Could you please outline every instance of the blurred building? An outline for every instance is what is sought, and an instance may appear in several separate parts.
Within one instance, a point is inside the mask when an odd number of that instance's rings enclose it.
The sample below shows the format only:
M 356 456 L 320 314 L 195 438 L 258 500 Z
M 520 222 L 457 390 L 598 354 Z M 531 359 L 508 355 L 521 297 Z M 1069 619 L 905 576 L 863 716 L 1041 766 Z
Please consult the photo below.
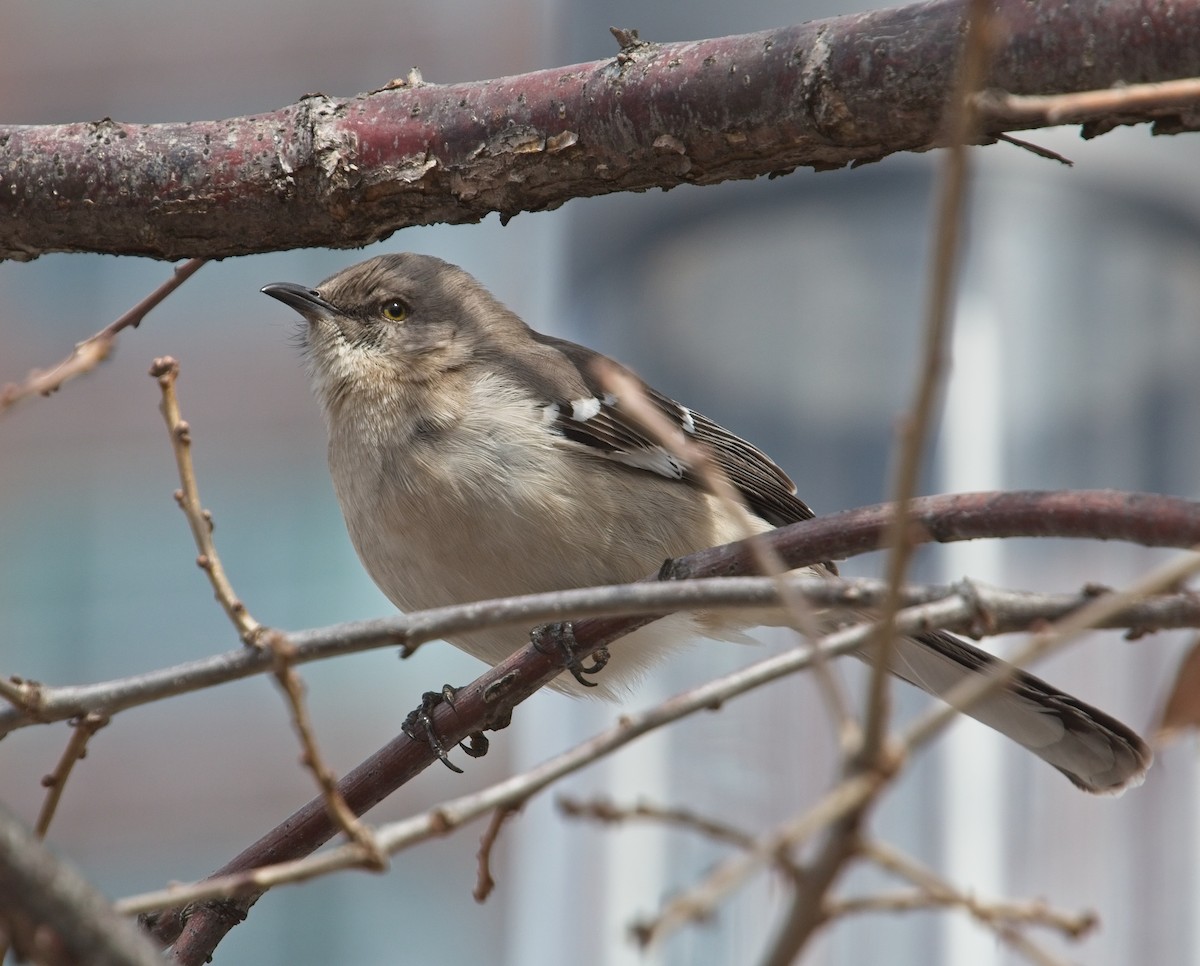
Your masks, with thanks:
M 266 623 L 292 629 L 390 613 L 349 548 L 325 469 L 323 433 L 283 311 L 256 291 L 268 281 L 314 282 L 371 253 L 413 248 L 466 266 L 535 327 L 580 340 L 622 358 L 665 391 L 750 438 L 776 456 L 818 512 L 885 500 L 894 422 L 910 397 L 926 289 L 936 155 L 895 157 L 860 170 L 584 200 L 509 223 L 408 230 L 367 252 L 295 251 L 210 264 L 119 345 L 116 358 L 48 400 L 32 400 L 0 423 L 0 672 L 65 684 L 122 676 L 238 646 L 198 570 L 186 525 L 173 503 L 174 467 L 148 365 L 159 354 L 181 359 L 180 400 L 195 437 L 194 456 L 225 564 L 251 611 Z M 951 385 L 923 490 L 1112 487 L 1198 496 L 1200 456 L 1193 415 L 1200 406 L 1200 195 L 1193 184 L 1198 142 L 1130 129 L 1085 144 L 1066 131 L 1035 136 L 1079 162 L 1070 170 L 1004 145 L 979 150 Z M 608 25 L 636 27 L 651 41 L 720 36 L 860 9 L 852 4 L 541 2 L 282 4 L 172 8 L 131 0 L 93 9 L 54 1 L 9 10 L 0 40 L 0 115 L 6 123 L 214 118 L 271 109 L 312 90 L 351 96 L 420 65 L 427 80 L 449 83 L 604 57 L 616 52 Z M 626 930 L 726 854 L 711 842 L 649 826 L 597 828 L 561 818 L 550 793 L 529 804 L 502 836 L 495 894 L 484 907 L 472 903 L 477 830 L 400 854 L 387 876 L 345 875 L 268 894 L 218 949 L 217 963 L 725 964 L 756 961 L 774 929 L 786 890 L 767 876 L 754 881 L 714 920 L 641 955 Z M 1144 787 L 1117 800 L 1084 797 L 1042 764 L 967 721 L 920 759 L 874 819 L 873 829 L 981 897 L 1043 897 L 1068 910 L 1097 909 L 1103 930 L 1079 949 L 1046 939 L 1061 956 L 1100 965 L 1200 960 L 1196 767 L 1188 744 L 1165 751 Z M 123 714 L 98 736 L 69 787 L 51 839 L 114 897 L 204 875 L 312 796 L 280 698 L 268 680 L 255 680 Z M 644 741 L 566 784 L 570 795 L 685 807 L 754 832 L 801 810 L 831 784 L 836 768 L 833 733 L 811 681 L 795 679 Z M 56 360 L 166 277 L 168 266 L 144 260 L 65 255 L 0 266 L 0 382 Z M 387 651 L 304 668 L 319 734 L 335 768 L 343 773 L 393 735 L 424 689 L 477 676 L 477 663 L 434 644 L 403 665 Z M 1062 590 L 1132 579 L 1165 555 L 1116 545 L 1019 541 L 921 552 L 916 577 Z M 370 815 L 375 822 L 403 816 L 537 762 L 614 721 L 619 709 L 539 694 L 464 778 L 432 769 Z M 822 935 L 807 961 L 838 966 L 866 964 L 1001 964 L 1016 958 L 957 912 L 865 917 Z M 1166 690 L 1180 641 L 1096 635 L 1038 672 L 1146 732 Z M 0 745 L 0 796 L 32 818 L 66 730 L 25 729 Z M 679 656 L 630 700 L 633 708 L 760 657 L 767 651 L 712 644 Z M 883 876 L 859 870 L 845 889 L 894 888 Z M 920 693 L 896 690 L 904 717 L 928 706 Z M 878 559 L 862 559 L 849 572 L 878 573 Z M 764 637 L 764 649 L 791 646 L 783 634 Z

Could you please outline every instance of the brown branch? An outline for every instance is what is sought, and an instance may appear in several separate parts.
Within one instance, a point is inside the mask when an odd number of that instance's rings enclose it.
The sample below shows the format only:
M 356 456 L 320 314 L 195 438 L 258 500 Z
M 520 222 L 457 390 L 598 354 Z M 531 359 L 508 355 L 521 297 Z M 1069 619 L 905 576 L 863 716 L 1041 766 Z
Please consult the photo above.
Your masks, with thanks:
M 699 921 L 711 915 L 721 900 L 754 872 L 766 865 L 780 849 L 797 847 L 819 830 L 826 834 L 814 857 L 804 867 L 804 876 L 785 917 L 785 921 L 764 962 L 786 964 L 783 953 L 802 949 L 803 940 L 824 924 L 825 893 L 849 860 L 862 852 L 861 830 L 867 813 L 899 772 L 902 763 L 930 742 L 957 712 L 998 686 L 1017 667 L 1047 653 L 1103 619 L 1105 613 L 1166 587 L 1173 586 L 1200 570 L 1200 555 L 1193 553 L 1174 558 L 1118 592 L 1099 597 L 1040 633 L 1012 658 L 1013 665 L 1000 664 L 949 689 L 943 697 L 949 707 L 938 706 L 907 729 L 898 744 L 898 753 L 886 759 L 890 769 L 854 770 L 814 808 L 786 822 L 760 840 L 754 848 L 721 863 L 697 885 L 671 900 L 655 923 L 651 936 L 656 939 L 687 921 Z M 909 627 L 897 626 L 897 633 L 911 634 Z
M 614 726 L 519 775 L 509 777 L 488 788 L 437 804 L 425 812 L 377 828 L 376 838 L 389 855 L 434 837 L 444 836 L 467 823 L 499 808 L 518 807 L 554 782 L 593 763 L 646 734 L 688 716 L 709 711 L 781 677 L 812 667 L 816 659 L 813 647 L 787 651 L 677 695 L 643 712 L 622 716 Z M 319 855 L 212 876 L 200 883 L 183 886 L 174 885 L 164 890 L 123 899 L 116 906 L 125 913 L 139 913 L 190 906 L 201 901 L 259 894 L 278 884 L 301 882 L 329 872 L 361 866 L 362 856 L 357 846 L 350 844 L 323 850 Z M 847 653 L 862 645 L 870 628 L 861 626 L 836 632 L 817 646 L 829 657 Z M 922 607 L 913 617 L 914 625 L 928 620 L 928 610 Z M 191 959 L 203 952 L 192 943 Z
M 103 121 L 49 126 L 0 126 L 0 259 L 29 259 L 50 251 L 100 251 L 161 257 L 223 256 L 310 246 L 357 247 L 414 224 L 477 222 L 494 210 L 503 216 L 558 207 L 570 198 L 783 173 L 802 165 L 825 169 L 940 146 L 965 14 L 966 0 L 942 0 L 695 43 L 638 44 L 607 60 L 481 82 L 449 85 L 405 84 L 343 100 L 315 94 L 275 112 L 216 121 L 147 125 Z M 996 20 L 1005 27 L 983 86 L 1022 95 L 1053 94 L 1200 76 L 1200 4 L 1196 0 L 1054 3 L 995 0 Z M 1161 130 L 1195 128 L 1194 113 L 1170 105 L 1140 110 L 1137 120 L 1158 118 Z M 1037 121 L 1013 125 L 989 122 L 984 136 Z
M 84 341 L 77 344 L 71 354 L 55 366 L 46 370 L 33 370 L 21 384 L 8 383 L 0 391 L 0 415 L 23 399 L 33 395 L 47 396 L 56 391 L 67 381 L 92 370 L 110 354 L 117 334 L 125 328 L 138 326 L 145 316 L 205 263 L 205 259 L 194 258 L 176 267 L 171 277 L 136 305 L 106 327 Z
M 1078 941 L 1099 924 L 1096 916 L 1089 912 L 1073 915 L 1056 910 L 1039 901 L 1022 903 L 986 902 L 971 894 L 961 892 L 931 870 L 883 842 L 875 841 L 863 843 L 862 855 L 887 870 L 910 881 L 918 888 L 915 893 L 872 897 L 827 903 L 824 912 L 827 919 L 853 913 L 942 907 L 961 908 L 1028 960 L 1040 966 L 1063 966 L 1062 961 L 1049 955 L 1025 935 L 1019 926 L 1034 925 L 1052 929 Z
M 1091 912 L 1072 914 L 1053 909 L 1040 901 L 1016 905 L 997 902 L 982 903 L 975 895 L 959 892 L 936 873 L 906 854 L 879 840 L 863 843 L 863 856 L 888 871 L 909 881 L 928 897 L 948 904 L 959 905 L 980 921 L 990 925 L 996 922 L 1020 923 L 1043 926 L 1057 931 L 1072 939 L 1082 939 L 1099 925 L 1096 915 Z

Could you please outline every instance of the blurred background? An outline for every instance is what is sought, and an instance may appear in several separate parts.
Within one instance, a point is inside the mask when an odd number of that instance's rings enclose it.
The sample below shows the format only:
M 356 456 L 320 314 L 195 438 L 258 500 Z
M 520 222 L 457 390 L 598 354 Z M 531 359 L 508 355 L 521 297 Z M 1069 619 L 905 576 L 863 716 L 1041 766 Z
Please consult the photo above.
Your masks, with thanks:
M 215 516 L 217 545 L 237 590 L 260 621 L 290 630 L 393 612 L 354 559 L 324 466 L 323 427 L 304 380 L 290 312 L 257 290 L 273 280 L 311 283 L 379 251 L 421 250 L 463 265 L 534 326 L 614 353 L 665 391 L 748 437 L 777 457 L 818 513 L 884 500 L 894 420 L 911 395 L 938 155 L 898 156 L 859 170 L 574 201 L 555 212 L 469 226 L 409 229 L 366 251 L 293 251 L 210 264 L 120 342 L 114 360 L 51 398 L 29 401 L 0 422 L 0 672 L 64 685 L 120 677 L 238 646 L 198 569 L 186 524 L 170 497 L 177 480 L 149 363 L 174 354 L 204 502 Z M 1077 160 L 1072 170 L 1004 145 L 980 149 L 947 407 L 922 491 L 1109 486 L 1200 497 L 1200 337 L 1200 140 L 1151 137 L 1143 127 L 1084 143 L 1072 131 L 1036 132 L 1032 138 Z M 861 2 L 484 0 L 177 5 L 125 0 L 95 6 L 46 0 L 7 7 L 0 42 L 0 116 L 4 123 L 213 119 L 271 110 L 312 91 L 350 97 L 419 66 L 429 82 L 453 83 L 614 56 L 608 25 L 636 27 L 647 40 L 672 41 L 742 33 L 865 8 Z M 754 881 L 715 918 L 642 955 L 626 931 L 726 853 L 693 835 L 645 827 L 593 827 L 560 817 L 548 793 L 505 827 L 494 866 L 499 888 L 484 906 L 471 901 L 479 827 L 399 855 L 385 877 L 352 873 L 267 894 L 218 949 L 217 963 L 725 964 L 755 961 L 772 935 L 786 890 L 767 875 Z M 1103 926 L 1080 948 L 1045 939 L 1062 956 L 1095 964 L 1200 961 L 1200 842 L 1193 741 L 1166 750 L 1143 787 L 1118 799 L 1085 797 L 1049 768 L 968 721 L 920 758 L 874 818 L 874 830 L 979 897 L 1043 897 L 1070 911 L 1097 910 Z M 204 876 L 313 795 L 282 701 L 269 680 L 257 679 L 122 714 L 96 737 L 70 783 L 50 840 L 113 897 Z M 642 742 L 564 786 L 575 797 L 681 806 L 754 832 L 806 807 L 834 778 L 833 734 L 810 681 L 791 680 Z M 0 383 L 56 361 L 166 278 L 169 265 L 131 258 L 59 255 L 0 265 Z M 390 650 L 303 668 L 319 736 L 334 768 L 343 773 L 392 736 L 423 690 L 474 679 L 481 666 L 437 643 L 403 664 Z M 1132 579 L 1165 555 L 1118 545 L 1018 541 L 920 552 L 916 577 L 1064 590 Z M 463 777 L 435 767 L 371 813 L 373 822 L 398 818 L 536 763 L 614 721 L 621 709 L 539 694 Z M 824 964 L 945 964 L 1013 962 L 992 936 L 953 912 L 861 917 L 823 933 L 807 961 Z M 1130 644 L 1099 633 L 1037 672 L 1145 732 L 1164 696 L 1183 641 L 1163 634 Z M 0 746 L 0 796 L 32 821 L 67 732 L 62 725 L 19 731 Z M 633 709 L 794 642 L 779 634 L 757 648 L 707 644 L 682 655 L 629 699 Z M 890 885 L 882 876 L 858 871 L 843 885 L 866 891 Z M 927 707 L 924 696 L 897 691 L 904 717 Z M 879 559 L 860 559 L 848 572 L 878 574 Z

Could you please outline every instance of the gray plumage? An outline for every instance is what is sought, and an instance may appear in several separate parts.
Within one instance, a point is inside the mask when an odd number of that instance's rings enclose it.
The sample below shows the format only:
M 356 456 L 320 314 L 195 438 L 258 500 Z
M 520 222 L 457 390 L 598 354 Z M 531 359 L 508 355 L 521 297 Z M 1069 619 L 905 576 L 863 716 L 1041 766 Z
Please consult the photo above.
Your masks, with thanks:
M 312 289 L 281 282 L 262 290 L 296 309 L 307 320 L 303 340 L 314 390 L 325 412 L 333 483 L 354 545 L 367 571 L 394 604 L 406 611 L 495 597 L 636 580 L 657 570 L 663 560 L 747 536 L 738 518 L 701 486 L 690 466 L 649 438 L 598 380 L 591 363 L 599 356 L 585 347 L 534 332 L 462 269 L 426 255 L 384 255 L 344 270 Z M 1120 722 L 1020 670 L 1009 685 L 967 712 L 1037 754 L 1085 790 L 1109 793 L 1140 781 L 1153 756 L 1142 740 Z M 682 432 L 706 445 L 750 509 L 758 532 L 812 517 L 787 475 L 760 450 L 703 416 L 646 386 L 647 399 Z M 619 642 L 595 689 L 610 697 L 664 653 L 694 636 L 740 639 L 744 621 L 704 613 L 663 618 Z M 932 633 L 899 642 L 893 673 L 937 696 L 998 659 L 948 634 Z M 519 635 L 504 630 L 464 633 L 450 642 L 494 665 L 520 646 Z M 573 679 L 563 674 L 552 685 L 569 693 L 583 693 Z

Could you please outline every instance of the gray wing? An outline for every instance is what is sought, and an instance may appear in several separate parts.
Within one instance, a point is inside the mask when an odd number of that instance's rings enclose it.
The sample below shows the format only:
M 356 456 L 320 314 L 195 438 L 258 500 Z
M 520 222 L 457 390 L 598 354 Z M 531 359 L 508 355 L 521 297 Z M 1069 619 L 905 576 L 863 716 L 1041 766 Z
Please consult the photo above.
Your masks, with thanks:
M 539 390 L 546 400 L 544 413 L 547 425 L 570 442 L 623 465 L 695 486 L 704 486 L 688 463 L 652 439 L 622 407 L 621 400 L 601 384 L 594 364 L 600 354 L 569 341 L 532 333 L 540 345 L 560 356 L 560 364 L 539 370 Z M 796 496 L 795 484 L 777 464 L 757 448 L 705 416 L 697 413 L 638 380 L 649 402 L 678 430 L 706 447 L 750 508 L 776 527 L 812 518 L 814 512 Z M 571 363 L 569 377 L 563 379 L 562 356 Z M 628 369 L 618 366 L 626 374 L 637 379 Z
M 1113 792 L 1139 782 L 1154 756 L 1138 735 L 1117 720 L 1019 669 L 1005 688 L 965 712 L 1011 738 L 1065 774 L 1076 786 L 1092 792 Z M 576 344 L 533 333 L 547 360 L 533 375 L 547 425 L 572 444 L 636 470 L 655 473 L 686 485 L 702 486 L 686 463 L 656 443 L 622 409 L 620 400 L 602 386 L 593 368 L 598 354 Z M 794 484 L 768 456 L 716 423 L 641 383 L 647 398 L 671 424 L 690 437 L 705 444 L 753 511 L 777 527 L 813 517 L 812 511 L 796 497 Z M 948 633 L 932 632 L 898 640 L 892 672 L 934 695 L 944 694 L 960 681 L 984 673 L 1000 660 Z

